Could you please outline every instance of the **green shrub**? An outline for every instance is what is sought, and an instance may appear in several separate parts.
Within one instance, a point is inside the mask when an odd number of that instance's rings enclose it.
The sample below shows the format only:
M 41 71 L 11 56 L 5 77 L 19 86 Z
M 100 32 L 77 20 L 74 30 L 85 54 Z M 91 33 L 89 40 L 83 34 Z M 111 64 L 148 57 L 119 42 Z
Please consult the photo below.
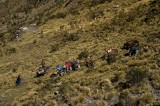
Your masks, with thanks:
M 126 79 L 132 84 L 137 84 L 144 80 L 147 76 L 147 72 L 145 71 L 141 71 L 143 70 L 136 68 L 134 68 L 130 70 L 126 75 Z
M 27 4 L 28 3 L 31 5 L 36 5 L 36 3 L 40 0 L 27 0 Z
M 71 12 L 71 15 L 80 15 L 79 11 L 75 10 L 71 10 L 70 14 Z
M 65 33 L 63 39 L 63 41 L 75 41 L 79 40 L 79 36 L 77 34 L 73 33 Z
M 58 13 L 53 17 L 58 18 L 65 18 L 66 17 L 66 13 Z
M 120 78 L 120 77 L 117 73 L 114 77 L 114 78 L 111 79 L 111 82 L 115 83 L 113 82 L 118 82 Z
M 56 13 L 58 14 L 54 15 L 53 14 L 49 16 L 47 16 L 49 20 L 50 19 L 54 19 L 65 18 L 67 16 L 66 13 Z M 48 13 L 47 15 L 49 15 Z
M 116 60 L 116 55 L 114 54 L 110 54 L 112 55 L 108 55 L 107 60 L 108 63 L 110 64 L 115 62 Z
M 17 70 L 18 69 L 14 68 L 13 67 L 12 72 L 16 72 Z
M 68 83 L 66 82 L 61 85 L 63 86 L 60 86 L 59 91 L 61 94 L 65 95 L 69 93 L 69 92 L 73 90 L 72 86 Z
M 79 59 L 87 58 L 89 56 L 89 52 L 86 50 L 82 51 L 78 56 L 78 60 Z
M 95 72 L 95 69 L 92 67 L 90 68 L 89 68 L 84 72 L 87 73 Z
M 103 16 L 104 15 L 103 11 L 95 11 L 93 12 L 93 11 L 89 13 L 91 14 L 89 14 L 91 19 L 95 19 L 97 17 Z
M 140 99 L 141 104 L 145 105 L 150 104 L 154 102 L 154 94 L 150 93 L 147 93 L 143 94 L 143 95 Z
M 56 45 L 52 45 L 51 48 L 50 53 L 52 53 L 58 50 L 59 50 L 59 45 L 57 43 Z
M 16 48 L 12 47 L 14 48 L 9 48 L 6 52 L 6 54 L 9 54 L 16 53 Z
M 111 81 L 109 79 L 105 79 L 101 81 L 100 80 L 98 86 L 101 90 L 102 89 L 106 91 L 111 89 L 112 87 Z
M 153 106 L 160 106 L 160 100 L 156 101 L 153 103 Z
M 79 96 L 75 98 L 72 100 L 72 104 L 76 106 L 78 103 L 83 103 L 84 99 L 85 99 L 84 95 L 79 95 Z
M 50 82 L 46 82 L 45 85 L 45 89 L 49 90 L 50 92 L 52 90 L 53 86 Z
M 119 98 L 119 102 L 115 105 L 118 106 L 125 106 L 125 104 L 124 100 L 120 99 Z

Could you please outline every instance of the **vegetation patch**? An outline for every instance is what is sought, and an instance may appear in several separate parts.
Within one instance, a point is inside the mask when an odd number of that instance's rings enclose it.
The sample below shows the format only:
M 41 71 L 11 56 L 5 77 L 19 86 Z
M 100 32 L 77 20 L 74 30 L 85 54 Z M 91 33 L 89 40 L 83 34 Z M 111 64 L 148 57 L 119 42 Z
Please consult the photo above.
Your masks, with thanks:
M 78 60 L 79 59 L 87 58 L 89 56 L 89 52 L 86 50 L 82 51 L 78 56 Z
M 78 35 L 74 33 L 65 33 L 63 37 L 63 41 L 75 41 L 79 40 L 79 35 Z
M 91 6 L 94 6 L 105 3 L 106 2 L 110 3 L 111 2 L 113 1 L 111 0 L 94 0 L 91 2 Z
M 142 70 L 138 68 L 135 68 L 131 69 L 128 73 L 127 71 L 126 78 L 131 84 L 138 84 L 144 80 L 146 77 L 147 79 L 148 74 L 147 71 L 142 71 Z

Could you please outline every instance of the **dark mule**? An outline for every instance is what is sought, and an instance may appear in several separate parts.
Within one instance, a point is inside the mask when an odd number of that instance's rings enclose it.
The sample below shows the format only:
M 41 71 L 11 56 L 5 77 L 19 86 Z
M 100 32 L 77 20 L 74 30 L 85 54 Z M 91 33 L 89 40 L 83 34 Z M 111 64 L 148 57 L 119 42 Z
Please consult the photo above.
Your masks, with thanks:
M 134 46 L 138 47 L 139 45 L 139 41 L 135 40 L 130 40 L 125 43 L 124 44 L 122 49 L 124 49 L 128 50 L 133 46 Z

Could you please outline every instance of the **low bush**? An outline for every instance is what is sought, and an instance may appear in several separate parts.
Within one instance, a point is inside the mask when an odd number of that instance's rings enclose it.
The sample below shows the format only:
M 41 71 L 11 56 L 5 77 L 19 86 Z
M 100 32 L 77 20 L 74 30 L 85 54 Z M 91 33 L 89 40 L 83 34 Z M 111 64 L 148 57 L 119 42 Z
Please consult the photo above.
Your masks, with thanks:
M 52 45 L 51 48 L 50 53 L 52 53 L 58 50 L 59 50 L 59 45 L 57 43 L 56 45 Z
M 75 41 L 79 40 L 79 36 L 74 33 L 66 33 L 65 35 L 64 33 L 63 41 Z
M 70 14 L 71 12 L 71 15 L 80 15 L 79 11 L 75 10 L 71 10 Z
M 126 75 L 126 79 L 132 84 L 137 84 L 144 80 L 146 77 L 147 79 L 147 72 L 145 71 L 141 71 L 143 70 L 136 68 L 134 68 L 130 70 Z
M 117 74 L 111 79 L 111 82 L 115 83 L 113 82 L 118 82 L 120 78 L 121 77 Z
M 87 58 L 89 56 L 89 52 L 86 50 L 82 51 L 78 56 L 78 60 L 79 59 Z
M 150 104 L 154 102 L 154 94 L 150 93 L 145 93 L 140 99 L 141 105 L 145 105 Z
M 112 55 L 108 55 L 107 60 L 108 63 L 110 64 L 115 62 L 116 60 L 116 55 L 114 54 L 110 54 Z
M 65 18 L 66 17 L 66 13 L 58 13 L 53 17 L 56 18 Z
M 10 48 L 6 50 L 6 54 L 9 54 L 16 53 L 16 48 L 12 47 L 14 48 Z

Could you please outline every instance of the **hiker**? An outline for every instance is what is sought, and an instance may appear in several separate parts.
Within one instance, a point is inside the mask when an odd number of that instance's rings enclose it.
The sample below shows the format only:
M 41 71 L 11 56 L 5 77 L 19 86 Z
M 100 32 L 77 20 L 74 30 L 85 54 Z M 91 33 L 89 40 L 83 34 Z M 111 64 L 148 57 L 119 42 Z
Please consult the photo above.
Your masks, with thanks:
M 16 85 L 19 86 L 21 82 L 21 76 L 19 74 L 16 81 Z
M 108 56 L 117 54 L 118 52 L 118 50 L 116 49 L 107 49 L 106 47 L 104 55 L 101 57 L 103 60 L 107 60 Z
M 63 76 L 62 71 L 63 73 L 63 67 L 59 65 L 56 67 L 56 68 L 58 72 L 57 71 L 58 76 Z
M 103 60 L 107 60 L 107 57 L 112 53 L 112 49 L 105 49 L 105 52 L 103 56 L 102 57 Z
M 105 52 L 101 58 L 102 60 L 106 60 L 108 63 L 109 64 L 110 64 L 116 61 L 116 55 L 118 54 L 118 50 L 116 49 L 105 49 Z
M 36 77 L 44 76 L 45 72 L 44 68 L 40 67 L 38 68 L 40 69 L 38 69 Z
M 72 70 L 72 62 L 71 61 L 67 61 L 66 63 L 65 61 L 64 68 L 66 69 L 66 73 L 67 72 Z
M 134 45 L 130 47 L 129 52 L 129 56 L 132 56 L 136 54 L 138 49 L 138 47 Z
M 44 58 L 41 62 L 41 66 L 44 67 L 45 66 L 45 62 Z
M 74 59 L 72 62 L 72 70 L 75 71 L 76 71 L 76 69 L 80 68 L 80 65 L 78 61 Z
M 86 65 L 88 68 L 93 67 L 93 59 L 92 61 L 91 57 L 88 57 L 86 60 Z
M 43 67 L 40 68 L 43 68 L 45 72 L 50 68 L 49 66 L 45 66 L 45 63 L 46 65 L 44 58 L 41 62 L 41 66 Z

